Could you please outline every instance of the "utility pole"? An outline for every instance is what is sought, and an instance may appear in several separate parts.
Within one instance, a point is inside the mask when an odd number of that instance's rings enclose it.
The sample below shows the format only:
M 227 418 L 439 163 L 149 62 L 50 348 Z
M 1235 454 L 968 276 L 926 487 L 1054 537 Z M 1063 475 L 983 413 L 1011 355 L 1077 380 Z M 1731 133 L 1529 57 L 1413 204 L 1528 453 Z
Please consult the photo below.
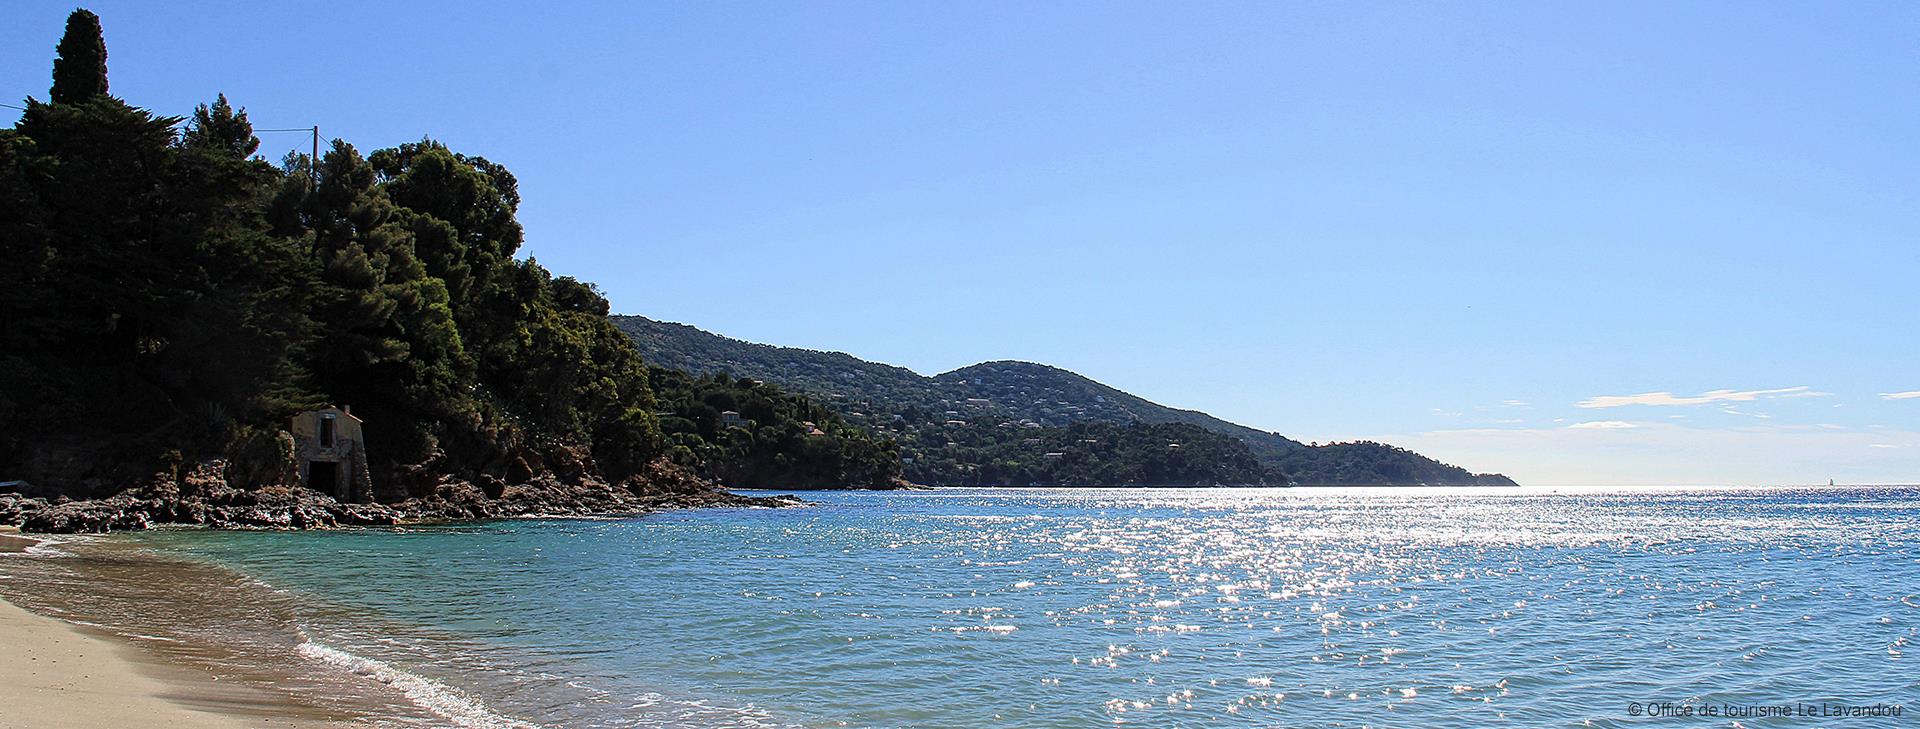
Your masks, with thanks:
M 303 132 L 311 134 L 311 143 L 309 165 L 309 172 L 310 188 L 317 189 L 318 182 L 318 171 L 320 138 L 318 124 L 310 127 L 296 128 L 252 129 L 256 133 L 290 133 Z

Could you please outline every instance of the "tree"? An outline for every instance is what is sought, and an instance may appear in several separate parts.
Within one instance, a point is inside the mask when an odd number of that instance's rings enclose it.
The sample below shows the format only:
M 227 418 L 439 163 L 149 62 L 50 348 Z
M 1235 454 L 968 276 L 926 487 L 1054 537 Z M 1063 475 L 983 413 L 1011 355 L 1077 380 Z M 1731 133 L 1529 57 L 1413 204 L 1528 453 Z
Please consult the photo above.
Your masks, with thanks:
M 367 415 L 367 421 L 387 424 L 369 435 L 370 447 L 402 463 L 425 456 L 433 448 L 438 427 L 472 411 L 459 383 L 471 381 L 471 366 L 463 350 L 444 281 L 430 276 L 415 254 L 412 211 L 397 207 L 376 188 L 374 170 L 352 145 L 337 140 L 319 162 L 320 184 L 310 199 L 307 219 L 312 221 L 312 248 L 321 268 L 311 313 L 324 334 L 314 344 L 311 365 L 317 389 L 337 403 L 351 404 Z
M 197 107 L 182 138 L 183 145 L 190 148 L 224 152 L 240 158 L 250 157 L 259 147 L 260 142 L 253 134 L 251 125 L 244 108 L 235 113 L 224 94 L 220 94 L 211 106 L 204 104 Z
M 108 86 L 106 61 L 107 55 L 99 17 L 86 9 L 76 9 L 68 18 L 64 34 L 57 47 L 57 56 L 53 69 L 53 84 L 50 91 L 52 101 L 57 104 L 77 103 L 108 93 Z
M 17 125 L 0 131 L 0 473 L 82 496 L 142 479 L 156 466 L 217 456 L 280 427 L 288 414 L 324 403 L 350 405 L 365 421 L 376 499 L 419 495 L 444 476 L 530 479 L 539 474 L 642 486 L 660 459 L 750 484 L 884 483 L 898 473 L 897 451 L 845 426 L 815 404 L 743 381 L 696 383 L 679 373 L 661 374 L 673 397 L 663 404 L 651 372 L 628 338 L 605 319 L 611 306 L 595 287 L 515 256 L 523 240 L 516 179 L 504 167 L 427 140 L 367 155 L 338 140 L 320 156 L 290 155 L 284 168 L 263 161 L 247 115 L 222 96 L 197 108 L 181 134 L 177 117 L 157 115 L 106 94 L 105 51 L 96 15 L 74 11 L 58 50 L 52 103 L 29 99 Z M 758 421 L 754 429 L 715 430 L 718 413 L 706 401 L 736 403 Z M 674 413 L 670 438 L 661 431 L 661 412 Z

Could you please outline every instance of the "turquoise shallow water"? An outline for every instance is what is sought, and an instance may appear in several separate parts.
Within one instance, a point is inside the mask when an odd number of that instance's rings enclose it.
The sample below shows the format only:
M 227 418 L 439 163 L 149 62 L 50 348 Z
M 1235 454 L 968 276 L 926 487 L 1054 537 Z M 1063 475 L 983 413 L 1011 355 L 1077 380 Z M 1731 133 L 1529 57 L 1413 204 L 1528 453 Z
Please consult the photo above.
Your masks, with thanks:
M 420 529 L 292 533 L 153 533 L 135 539 L 162 552 L 227 565 L 258 581 L 300 631 L 299 660 L 361 680 L 387 682 L 451 723 L 472 726 L 1084 727 L 1089 726 L 1354 727 L 1711 726 L 1879 726 L 1916 721 L 1920 687 L 1920 491 L 1909 489 L 1626 491 L 1191 489 L 1185 490 L 961 490 L 806 494 L 817 506 L 782 510 L 696 510 L 609 521 L 517 521 Z M 1633 703 L 1660 712 L 1821 703 L 1904 706 L 1903 718 L 1633 717 Z

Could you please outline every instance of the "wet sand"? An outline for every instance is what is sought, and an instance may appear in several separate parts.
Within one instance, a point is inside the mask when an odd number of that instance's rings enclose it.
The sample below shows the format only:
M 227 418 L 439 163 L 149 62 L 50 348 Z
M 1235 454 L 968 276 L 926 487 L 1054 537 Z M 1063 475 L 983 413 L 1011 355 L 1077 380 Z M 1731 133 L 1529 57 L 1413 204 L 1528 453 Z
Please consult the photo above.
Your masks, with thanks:
M 94 615 L 56 608 L 62 619 L 43 614 L 49 607 L 61 605 L 61 586 L 41 572 L 19 567 L 42 559 L 22 553 L 39 543 L 11 532 L 0 532 L 0 551 L 10 563 L 4 573 L 6 594 L 0 597 L 0 729 L 57 729 L 65 727 L 177 727 L 305 729 L 347 726 L 364 713 L 332 710 L 301 701 L 266 681 L 196 659 L 186 644 L 134 641 L 119 633 L 74 622 Z M 17 604 L 23 596 L 39 612 L 30 611 Z
M 273 710 L 271 697 L 239 686 L 222 686 L 213 676 L 154 663 L 150 657 L 139 655 L 133 647 L 88 634 L 64 622 L 34 614 L 0 600 L 0 682 L 0 727 L 38 728 L 168 726 L 223 728 L 258 727 L 322 727 L 331 723 L 299 717 L 295 706 L 283 716 Z
M 16 553 L 23 552 L 26 548 L 35 544 L 35 540 L 19 537 L 15 528 L 9 527 L 0 527 L 0 553 Z

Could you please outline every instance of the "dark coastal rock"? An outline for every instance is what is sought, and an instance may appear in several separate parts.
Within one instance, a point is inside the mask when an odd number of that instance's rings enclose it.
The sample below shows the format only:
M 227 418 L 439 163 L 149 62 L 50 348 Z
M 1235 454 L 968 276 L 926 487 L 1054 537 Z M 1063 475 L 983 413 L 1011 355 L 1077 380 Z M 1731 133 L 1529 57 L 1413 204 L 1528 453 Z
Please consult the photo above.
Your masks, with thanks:
M 299 487 L 272 487 L 256 490 L 239 490 L 219 484 L 203 484 L 188 496 L 155 486 L 130 490 L 108 498 L 48 506 L 26 513 L 19 523 L 23 531 L 49 533 L 98 533 L 144 529 L 160 524 L 193 525 L 230 529 L 296 529 L 397 524 L 400 517 L 391 509 L 382 505 L 341 503 L 326 494 Z
M 579 469 L 562 467 L 576 475 L 569 479 L 548 470 L 523 483 L 507 484 L 496 478 L 482 476 L 477 483 L 445 476 L 419 495 L 392 506 L 408 520 L 456 520 L 538 516 L 606 516 L 640 514 L 662 509 L 710 506 L 790 506 L 799 500 L 774 497 L 749 497 L 732 494 L 676 466 L 660 461 L 647 465 L 641 473 L 617 485 Z
M 116 530 L 141 530 L 150 527 L 152 522 L 146 513 L 136 510 L 128 510 L 107 500 L 73 502 L 38 511 L 27 516 L 20 524 L 22 531 L 49 533 L 105 533 Z
M 50 504 L 46 499 L 26 496 L 16 493 L 0 493 L 0 526 L 19 526 L 28 516 L 48 508 Z
M 520 484 L 484 474 L 470 480 L 446 474 L 432 475 L 428 466 L 400 470 L 410 496 L 395 503 L 342 503 L 330 495 L 297 485 L 264 484 L 251 475 L 235 478 L 225 460 L 213 460 L 150 476 L 138 485 L 106 498 L 60 503 L 0 493 L 0 524 L 17 523 L 23 531 L 49 533 L 98 533 L 144 529 L 159 525 L 190 525 L 224 529 L 311 529 L 536 516 L 623 516 L 666 509 L 714 506 L 779 507 L 802 503 L 790 497 L 748 497 L 730 493 L 686 470 L 663 460 L 648 464 L 637 475 L 613 485 L 596 475 L 590 463 L 563 457 L 542 459 L 542 466 L 560 465 L 559 470 L 543 470 Z

